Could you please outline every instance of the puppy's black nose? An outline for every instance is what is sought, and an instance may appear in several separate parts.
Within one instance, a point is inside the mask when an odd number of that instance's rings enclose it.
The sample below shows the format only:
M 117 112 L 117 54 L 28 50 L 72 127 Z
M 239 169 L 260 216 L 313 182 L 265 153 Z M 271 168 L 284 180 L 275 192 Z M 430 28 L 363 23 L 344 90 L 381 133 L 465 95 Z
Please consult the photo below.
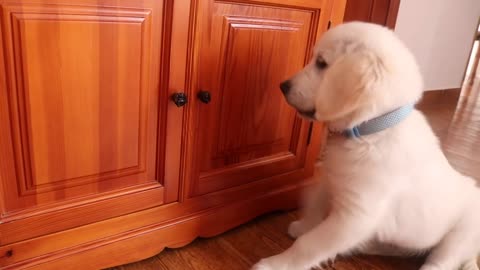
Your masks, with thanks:
M 280 84 L 280 88 L 284 95 L 285 94 L 286 96 L 291 89 L 292 85 L 290 80 L 287 80 L 285 81 Z

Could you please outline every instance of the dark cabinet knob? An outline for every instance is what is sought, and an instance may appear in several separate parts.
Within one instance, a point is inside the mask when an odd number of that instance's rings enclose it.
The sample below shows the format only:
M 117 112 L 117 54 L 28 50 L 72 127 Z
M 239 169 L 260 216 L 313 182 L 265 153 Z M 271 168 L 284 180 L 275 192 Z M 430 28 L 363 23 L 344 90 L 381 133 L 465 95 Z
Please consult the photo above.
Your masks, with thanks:
M 184 93 L 174 93 L 171 98 L 172 98 L 173 102 L 175 103 L 177 107 L 181 107 L 187 104 L 188 100 L 186 94 Z
M 199 99 L 201 101 L 206 104 L 208 104 L 211 100 L 211 94 L 207 91 L 200 91 L 197 95 L 197 96 Z

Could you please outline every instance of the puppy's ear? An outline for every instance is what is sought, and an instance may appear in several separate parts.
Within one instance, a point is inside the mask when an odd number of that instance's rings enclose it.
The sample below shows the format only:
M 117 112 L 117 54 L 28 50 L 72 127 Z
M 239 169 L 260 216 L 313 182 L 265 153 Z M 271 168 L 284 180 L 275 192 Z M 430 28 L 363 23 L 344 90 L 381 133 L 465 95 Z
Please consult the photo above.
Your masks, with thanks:
M 358 49 L 342 56 L 329 67 L 322 82 L 321 89 L 323 89 L 322 93 L 317 96 L 316 105 L 316 109 L 318 113 L 318 117 L 329 120 L 334 120 L 348 115 L 370 103 L 374 93 L 381 83 L 383 68 L 377 57 L 366 50 Z

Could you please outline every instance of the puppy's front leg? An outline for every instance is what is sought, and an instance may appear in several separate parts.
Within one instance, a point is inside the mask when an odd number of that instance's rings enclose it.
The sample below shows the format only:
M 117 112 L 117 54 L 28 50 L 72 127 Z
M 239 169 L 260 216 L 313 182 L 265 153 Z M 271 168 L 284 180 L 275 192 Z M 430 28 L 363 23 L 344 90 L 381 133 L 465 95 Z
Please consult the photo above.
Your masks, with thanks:
M 314 186 L 305 190 L 303 195 L 304 200 L 302 208 L 302 218 L 298 220 L 291 223 L 288 230 L 288 234 L 293 238 L 297 238 L 313 228 L 317 225 L 321 223 L 327 216 L 330 209 L 330 199 L 327 188 L 326 183 L 322 182 L 317 182 Z
M 258 264 L 253 267 L 254 270 L 307 270 L 329 260 L 340 254 L 345 253 L 351 250 L 361 243 L 371 238 L 376 228 L 379 215 L 352 214 L 352 212 L 345 212 L 337 211 L 329 215 L 324 221 L 308 232 L 298 238 L 292 246 L 283 253 L 272 257 L 261 260 Z

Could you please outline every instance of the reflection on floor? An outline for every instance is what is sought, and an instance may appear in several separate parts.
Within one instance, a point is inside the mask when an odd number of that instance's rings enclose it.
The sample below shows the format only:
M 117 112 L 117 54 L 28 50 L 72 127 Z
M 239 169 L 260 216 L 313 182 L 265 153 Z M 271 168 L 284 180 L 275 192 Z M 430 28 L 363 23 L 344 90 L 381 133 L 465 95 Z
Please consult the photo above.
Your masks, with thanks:
M 183 270 L 187 269 L 204 270 L 245 270 L 261 258 L 278 253 L 290 246 L 293 241 L 286 235 L 287 225 L 298 217 L 297 212 L 271 214 L 257 219 L 247 224 L 217 237 L 209 239 L 199 239 L 184 248 L 172 250 L 167 250 L 156 256 L 140 262 L 114 268 L 118 270 L 155 269 Z M 480 179 L 480 117 L 480 79 L 471 84 L 465 84 L 458 106 L 453 102 L 425 105 L 420 109 L 426 114 L 429 121 L 442 142 L 446 154 L 453 166 L 462 172 Z M 333 266 L 327 269 L 348 270 L 417 270 L 422 262 L 421 258 L 414 259 L 357 256 L 338 259 Z

